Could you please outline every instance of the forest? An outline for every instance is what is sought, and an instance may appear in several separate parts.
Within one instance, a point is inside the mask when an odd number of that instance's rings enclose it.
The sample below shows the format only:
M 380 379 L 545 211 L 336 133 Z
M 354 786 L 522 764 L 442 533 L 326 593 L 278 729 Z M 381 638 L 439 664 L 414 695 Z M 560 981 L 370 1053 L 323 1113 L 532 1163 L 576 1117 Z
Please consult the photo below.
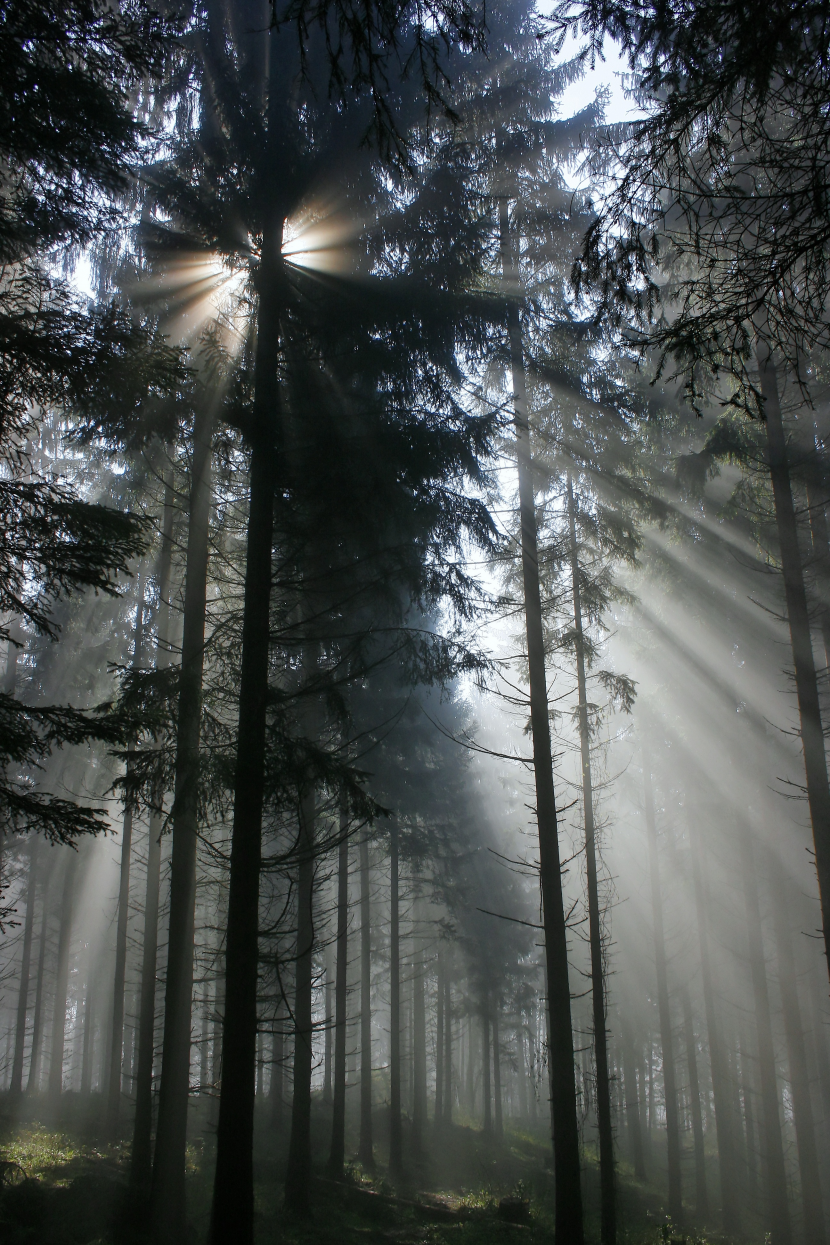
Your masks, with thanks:
M 0 1242 L 21 1245 L 830 1245 L 830 2 L 822 0 L 264 0 L 0 0 L 0 1037 Z

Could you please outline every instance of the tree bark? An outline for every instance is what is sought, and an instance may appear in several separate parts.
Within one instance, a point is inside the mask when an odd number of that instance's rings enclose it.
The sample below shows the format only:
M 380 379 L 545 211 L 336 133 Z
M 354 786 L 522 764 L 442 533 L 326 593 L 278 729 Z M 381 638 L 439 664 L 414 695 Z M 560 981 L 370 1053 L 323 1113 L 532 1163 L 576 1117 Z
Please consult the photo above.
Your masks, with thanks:
M 201 718 L 210 515 L 212 495 L 211 470 L 212 406 L 197 410 L 195 418 L 186 563 L 173 808 L 167 966 L 158 1117 L 151 1189 L 151 1213 L 156 1237 L 166 1245 L 179 1245 L 186 1235 L 185 1168 L 190 1070 Z
M 420 897 L 415 902 L 419 928 L 415 944 L 415 961 L 413 976 L 413 1064 L 413 1151 L 418 1158 L 422 1158 L 427 1116 L 427 1078 L 425 986 L 425 959 L 423 926 Z
M 372 1128 L 372 1060 L 371 1037 L 371 948 L 370 903 L 369 849 L 367 832 L 363 832 L 359 846 L 361 933 L 361 1008 L 360 1123 L 358 1158 L 365 1169 L 371 1172 L 374 1168 L 374 1158 Z
M 697 1050 L 690 994 L 688 987 L 684 982 L 681 992 L 684 1020 L 686 1053 L 689 1073 L 689 1090 L 690 1094 L 695 1166 L 695 1206 L 698 1222 L 707 1222 L 709 1214 L 708 1192 L 706 1178 L 703 1122 L 701 1109 L 700 1090 L 697 1062 Z
M 495 1002 L 492 1019 L 493 1063 L 494 1122 L 496 1139 L 500 1141 L 503 1139 L 503 1113 L 501 1073 L 499 1025 L 499 1002 L 498 997 Z
M 482 1077 L 483 1099 L 483 1131 L 488 1135 L 492 1132 L 491 1075 L 490 1034 L 489 994 L 485 993 L 482 1012 Z
M 152 1178 L 152 1089 L 155 1048 L 155 1017 L 161 853 L 161 836 L 163 828 L 163 793 L 158 793 L 158 807 L 151 809 L 148 835 L 138 1033 L 138 1052 L 135 1089 L 136 1096 L 130 1174 L 131 1186 L 138 1190 L 149 1190 Z M 164 670 L 169 666 L 171 647 L 169 602 L 173 543 L 174 496 L 171 467 L 166 474 L 162 528 L 162 539 L 157 570 L 159 601 L 156 635 L 156 670 Z
M 391 1176 L 398 1178 L 403 1174 L 401 1101 L 400 984 L 399 875 L 399 847 L 397 823 L 393 816 L 390 829 L 390 1052 L 390 1135 L 389 1168 Z
M 309 1215 L 311 1207 L 311 1081 L 313 1062 L 313 1022 L 312 1015 L 314 920 L 313 916 L 314 872 L 315 794 L 312 788 L 301 796 L 297 905 L 297 933 L 295 977 L 293 1091 L 290 1141 L 285 1186 L 285 1205 L 288 1210 L 299 1215 Z
M 790 1245 L 792 1237 L 789 1211 L 773 1039 L 753 843 L 748 825 L 744 821 L 740 829 L 740 845 L 749 959 L 753 989 L 762 1108 L 762 1160 L 767 1198 L 771 1245 Z
M 789 909 L 786 883 L 780 864 L 772 859 L 773 899 L 775 932 L 781 997 L 788 1052 L 788 1058 L 799 1163 L 803 1216 L 804 1239 L 812 1245 L 825 1245 L 826 1231 L 806 1050 L 797 983 L 797 973 L 787 916 Z
M 670 1004 L 668 988 L 659 858 L 651 775 L 647 760 L 644 765 L 646 819 L 649 849 L 651 890 L 659 1017 L 661 1034 L 662 1062 L 666 1119 L 668 1167 L 668 1213 L 673 1222 L 678 1225 L 683 1221 L 678 1106 Z
M 324 1074 L 323 1101 L 327 1106 L 332 1104 L 333 1009 L 334 1003 L 334 954 L 330 944 L 326 946 L 325 965 L 325 1020 L 324 1043 Z
M 341 805 L 340 818 L 340 838 L 338 852 L 338 882 L 334 1046 L 334 1074 L 332 1136 L 329 1164 L 329 1174 L 332 1179 L 342 1180 L 345 1158 L 346 1066 L 347 989 L 348 959 L 348 863 L 349 847 L 347 810 Z
M 759 337 L 757 353 L 767 432 L 768 455 L 792 648 L 808 799 L 813 835 L 827 969 L 830 974 L 830 792 L 816 672 L 803 571 L 798 539 L 798 531 L 789 472 L 788 456 L 778 391 L 776 368 L 766 341 Z
M 709 921 L 703 882 L 701 848 L 696 831 L 690 819 L 689 827 L 697 924 L 700 949 L 702 978 L 707 1028 L 717 1141 L 723 1230 L 728 1235 L 737 1235 L 741 1232 L 738 1196 L 739 1182 L 733 1121 L 729 1101 L 728 1078 L 722 1032 L 716 1007 L 710 960 L 708 936 Z
M 616 1183 L 607 1041 L 607 1027 L 601 917 L 599 903 L 595 821 L 594 814 L 587 695 L 586 670 L 575 508 L 571 471 L 567 475 L 567 490 L 576 660 L 584 822 L 591 964 L 592 1006 L 600 1164 L 601 1210 L 601 1240 L 604 1245 L 616 1245 Z
M 33 834 L 29 844 L 26 898 L 26 909 L 24 921 L 23 942 L 20 968 L 13 1062 L 9 1092 L 12 1097 L 20 1097 L 23 1089 L 23 1073 L 29 989 L 29 983 L 36 897 L 37 863 L 39 840 L 37 836 Z
M 118 1132 L 122 1086 L 122 1060 L 124 1033 L 124 998 L 125 988 L 132 846 L 133 808 L 127 793 L 122 825 L 122 837 L 116 931 L 116 946 L 113 987 L 105 1128 L 106 1136 L 115 1141 Z M 134 637 L 133 670 L 140 669 L 143 659 L 144 585 L 143 574 L 139 573 Z M 127 772 L 131 763 L 127 760 Z M 130 743 L 129 752 L 134 749 Z
M 640 1093 L 637 1082 L 635 1052 L 630 1026 L 624 1013 L 620 1022 L 622 1046 L 626 1125 L 631 1159 L 636 1179 L 646 1180 L 646 1174 L 641 1123 Z
M 69 963 L 74 915 L 75 886 L 79 856 L 78 850 L 71 850 L 71 854 L 66 863 L 62 895 L 56 970 L 56 981 L 52 1017 L 52 1027 L 48 1090 L 51 1108 L 56 1111 L 62 1092 Z
M 507 302 L 507 320 L 514 398 L 514 421 L 518 469 L 522 560 L 530 700 L 544 930 L 548 983 L 548 1003 L 555 1187 L 555 1233 L 560 1242 L 583 1245 L 581 1177 L 566 925 L 563 898 L 548 705 L 535 506 L 522 341 L 518 302 L 512 296 Z M 507 199 L 500 199 L 499 209 L 502 270 L 508 290 L 519 286 L 519 277 L 510 237 Z
M 36 977 L 32 1043 L 29 1073 L 26 1090 L 27 1094 L 36 1093 L 40 1087 L 40 1068 L 42 1056 L 44 984 L 45 974 L 45 961 L 47 945 L 50 910 L 49 901 L 50 886 L 55 859 L 54 855 L 47 865 L 42 885 L 43 908 L 42 913 Z
M 448 947 L 445 957 L 444 970 L 444 1063 L 443 1123 L 446 1127 L 452 1123 L 452 1053 L 453 1049 L 452 1030 L 451 954 Z
M 444 956 L 442 947 L 439 943 L 437 966 L 436 991 L 436 1029 L 434 1127 L 437 1133 L 443 1124 L 444 1064 Z

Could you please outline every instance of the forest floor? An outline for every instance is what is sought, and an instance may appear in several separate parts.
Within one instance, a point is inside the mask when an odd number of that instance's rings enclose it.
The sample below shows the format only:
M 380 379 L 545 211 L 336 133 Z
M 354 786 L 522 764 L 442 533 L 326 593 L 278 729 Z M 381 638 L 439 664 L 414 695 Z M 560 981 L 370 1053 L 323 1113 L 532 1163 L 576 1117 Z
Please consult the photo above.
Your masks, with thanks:
M 536 1245 L 553 1240 L 553 1196 L 548 1144 L 543 1133 L 506 1124 L 503 1141 L 490 1140 L 479 1127 L 461 1122 L 430 1136 L 429 1159 L 418 1164 L 404 1154 L 408 1178 L 393 1185 L 380 1161 L 372 1174 L 350 1164 L 343 1184 L 322 1179 L 325 1156 L 325 1111 L 317 1106 L 314 1135 L 320 1175 L 314 1182 L 311 1218 L 295 1219 L 284 1213 L 281 1177 L 286 1158 L 279 1131 L 258 1128 L 255 1158 L 257 1241 L 263 1245 Z M 98 1108 L 67 1102 L 61 1117 L 49 1127 L 38 1121 L 35 1103 L 16 1121 L 0 1099 L 0 1242 L 4 1245 L 146 1245 L 146 1210 L 128 1189 L 129 1143 L 105 1145 L 97 1141 Z M 659 1188 L 636 1181 L 623 1163 L 619 1171 L 619 1245 L 658 1245 L 668 1237 Z M 213 1159 L 211 1119 L 196 1110 L 188 1153 L 188 1206 L 191 1224 L 190 1245 L 201 1245 L 206 1233 Z M 598 1178 L 594 1156 L 587 1152 L 583 1171 L 588 1245 L 599 1239 Z M 728 1245 L 716 1234 L 688 1231 L 671 1233 L 671 1238 L 702 1245 Z M 384 1114 L 378 1111 L 377 1136 L 384 1137 Z

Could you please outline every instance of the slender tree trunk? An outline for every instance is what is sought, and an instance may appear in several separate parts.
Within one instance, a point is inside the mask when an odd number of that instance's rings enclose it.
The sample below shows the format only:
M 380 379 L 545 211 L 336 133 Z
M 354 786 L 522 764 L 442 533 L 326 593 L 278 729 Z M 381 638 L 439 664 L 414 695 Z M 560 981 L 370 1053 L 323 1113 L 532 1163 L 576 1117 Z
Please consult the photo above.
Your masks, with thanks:
M 45 960 L 47 947 L 50 910 L 49 898 L 54 859 L 54 855 L 47 865 L 42 884 L 43 910 L 42 914 L 36 978 L 32 1043 L 29 1073 L 26 1090 L 27 1094 L 36 1093 L 40 1087 L 40 1068 L 42 1056 L 44 984 L 45 974 Z
M 555 1187 L 555 1232 L 559 1241 L 571 1245 L 583 1245 L 581 1178 L 566 924 L 564 910 L 547 691 L 534 493 L 519 304 L 513 296 L 507 302 L 507 319 L 514 397 L 514 420 L 518 466 L 522 562 L 537 816 L 540 850 L 540 870 L 548 983 L 548 1003 Z M 519 278 L 509 231 L 508 201 L 504 198 L 499 202 L 502 267 L 507 289 L 519 288 Z
M 304 793 L 301 798 L 297 906 L 297 933 L 294 1016 L 294 1067 L 291 1130 L 285 1188 L 285 1207 L 296 1214 L 309 1215 L 311 1207 L 311 1082 L 313 1062 L 313 1029 L 312 1006 L 314 927 L 313 911 L 314 889 L 314 867 L 315 797 L 313 789 Z
M 651 775 L 647 760 L 644 765 L 646 818 L 649 848 L 651 888 L 659 1018 L 660 1022 L 664 1092 L 666 1117 L 668 1164 L 668 1212 L 674 1223 L 679 1224 L 682 1219 L 682 1203 L 678 1104 L 670 1005 L 668 988 L 659 858 Z
M 413 1116 L 413 1151 L 418 1158 L 422 1158 L 427 1116 L 427 1067 L 426 1044 L 425 971 L 424 939 L 421 914 L 421 900 L 417 899 L 416 906 L 419 928 L 415 944 L 416 959 L 413 976 Z
M 122 1083 L 122 1056 L 124 1036 L 124 1005 L 132 848 L 133 809 L 127 792 L 122 825 L 119 890 L 116 929 L 116 943 L 110 1035 L 109 1068 L 106 1102 L 105 1130 L 108 1137 L 114 1140 L 118 1132 Z M 133 670 L 141 669 L 143 658 L 144 586 L 143 573 L 139 573 L 134 637 Z M 128 751 L 134 750 L 132 743 Z M 127 761 L 128 772 L 131 763 Z
M 806 1051 L 797 983 L 797 973 L 787 915 L 789 910 L 786 881 L 777 861 L 770 861 L 774 889 L 773 902 L 780 990 L 787 1043 L 790 1078 L 799 1162 L 805 1240 L 811 1245 L 824 1245 L 826 1238 L 821 1182 Z
M 634 1168 L 635 1176 L 638 1180 L 645 1180 L 646 1176 L 641 1121 L 640 1093 L 637 1081 L 635 1052 L 630 1026 L 624 1013 L 621 1018 L 621 1026 L 626 1123 L 631 1159 Z
M 684 982 L 681 992 L 684 1018 L 685 1040 L 688 1068 L 695 1165 L 695 1204 L 697 1217 L 700 1222 L 706 1222 L 709 1215 L 708 1194 L 706 1178 L 703 1122 L 701 1108 L 699 1080 L 697 1062 L 697 1051 L 690 994 L 688 987 Z
M 482 1077 L 483 1099 L 483 1129 L 486 1135 L 492 1134 L 491 1077 L 490 1035 L 489 994 L 485 993 L 482 1014 Z
M 520 1023 L 516 1032 L 519 1097 L 519 1105 L 522 1121 L 526 1121 L 529 1117 L 527 1082 L 527 1068 L 525 1058 L 523 1029 L 520 1015 Z
M 51 1046 L 48 1086 L 48 1093 L 52 1109 L 57 1110 L 62 1091 L 68 981 L 75 898 L 75 887 L 79 857 L 78 850 L 72 850 L 65 868 L 61 906 L 59 936 L 57 956 L 55 993 L 53 1004 Z
M 327 1105 L 331 1105 L 332 1099 L 333 1010 L 334 1002 L 334 957 L 333 948 L 329 944 L 326 948 L 325 965 L 325 1021 L 324 1044 L 324 1073 L 323 1102 Z
M 776 368 L 766 341 L 759 337 L 757 354 L 767 430 L 768 457 L 774 500 L 787 611 L 790 629 L 809 807 L 812 826 L 816 868 L 821 906 L 825 953 L 830 973 L 830 789 L 807 601 L 790 478 L 786 441 L 778 392 Z
M 389 1168 L 392 1177 L 400 1177 L 403 1169 L 401 1101 L 400 981 L 399 896 L 399 849 L 397 824 L 393 816 L 390 831 L 390 882 L 391 886 L 390 909 L 390 1131 Z
M 744 1041 L 740 1040 L 739 1047 L 741 1078 L 741 1092 L 745 1125 L 746 1153 L 746 1199 L 748 1205 L 756 1205 L 759 1196 L 757 1164 L 757 1140 L 755 1126 L 752 1079 L 750 1074 L 751 1064 Z
M 612 1113 L 608 1061 L 604 963 L 598 885 L 595 819 L 594 815 L 584 642 L 575 507 L 572 478 L 568 471 L 567 488 L 576 659 L 584 821 L 586 850 L 586 865 L 591 963 L 592 1005 L 600 1163 L 601 1209 L 601 1238 L 603 1245 L 616 1245 L 616 1203 Z
M 237 1245 L 253 1245 L 253 1146 L 257 1010 L 257 982 L 262 814 L 264 800 L 272 548 L 273 544 L 275 445 L 279 404 L 278 353 L 284 278 L 281 254 L 283 222 L 279 219 L 266 231 L 260 265 L 254 409 L 252 413 L 249 503 L 233 822 L 227 921 L 221 1088 L 210 1239 L 211 1245 L 223 1245 L 232 1238 Z
M 697 924 L 700 949 L 702 978 L 717 1138 L 723 1231 L 728 1235 L 737 1235 L 741 1232 L 738 1196 L 739 1185 L 734 1130 L 728 1095 L 728 1078 L 722 1032 L 716 1007 L 710 960 L 708 936 L 709 922 L 703 880 L 701 849 L 698 833 L 690 820 L 689 827 Z
M 771 1245 L 790 1245 L 792 1237 L 787 1194 L 787 1187 L 767 978 L 753 845 L 749 826 L 744 822 L 739 829 L 749 958 L 753 990 L 761 1091 L 763 1130 L 762 1159 L 767 1197 Z
M 97 966 L 90 963 L 87 979 L 87 986 L 84 1002 L 82 1051 L 80 1092 L 83 1098 L 87 1098 L 91 1092 L 92 1076 L 92 1064 L 94 1049 L 95 1000 L 97 991 Z
M 452 1053 L 453 1049 L 452 1030 L 451 955 L 449 948 L 445 957 L 444 972 L 444 1065 L 443 1122 L 446 1127 L 452 1124 Z
M 499 1001 L 497 997 L 493 1011 L 492 1024 L 493 1056 L 493 1080 L 495 1136 L 500 1142 L 503 1138 L 503 1110 L 501 1076 L 499 1014 Z
M 444 1065 L 444 956 L 442 947 L 439 943 L 437 967 L 436 994 L 436 1024 L 434 1124 L 435 1130 L 439 1131 L 443 1123 Z
M 157 807 L 151 809 L 148 835 L 144 909 L 144 921 L 138 1027 L 138 1050 L 135 1091 L 136 1098 L 131 1157 L 130 1179 L 133 1189 L 149 1191 L 152 1178 L 152 1089 L 155 1048 L 155 1019 L 161 853 L 161 836 L 163 828 L 163 792 L 156 794 Z M 175 500 L 172 482 L 172 467 L 166 472 L 162 529 L 162 540 L 157 570 L 159 602 L 157 624 L 155 666 L 159 672 L 169 666 L 171 650 L 169 599 L 172 561 L 174 508 Z
M 205 636 L 206 598 L 211 500 L 211 443 L 214 412 L 210 408 L 197 410 L 194 427 L 178 711 L 170 873 L 170 910 L 158 1118 L 152 1176 L 151 1209 L 155 1235 L 165 1245 L 177 1245 L 186 1237 L 185 1171 L 191 1043 L 201 713 Z
M 270 1089 L 269 1093 L 271 1126 L 278 1129 L 282 1123 L 284 1100 L 284 1036 L 282 1026 L 282 1000 L 280 999 L 277 1005 L 274 1030 L 272 1042 L 272 1069 Z
M 10 1088 L 9 1092 L 14 1097 L 21 1096 L 23 1088 L 23 1072 L 28 1004 L 30 970 L 36 896 L 37 870 L 37 863 L 39 840 L 34 834 L 30 839 L 26 895 L 26 909 L 24 921 L 23 942 L 19 980 L 14 1052 Z
M 372 1127 L 372 1060 L 371 1037 L 371 948 L 369 850 L 367 833 L 363 832 L 359 846 L 361 932 L 361 1012 L 360 1127 L 358 1157 L 364 1168 L 370 1171 L 374 1169 L 374 1157 Z
M 340 819 L 340 837 L 338 853 L 338 890 L 336 955 L 334 1073 L 332 1136 L 329 1164 L 329 1176 L 337 1181 L 343 1177 L 345 1155 L 346 1069 L 348 943 L 348 866 L 349 846 L 347 809 L 341 804 Z

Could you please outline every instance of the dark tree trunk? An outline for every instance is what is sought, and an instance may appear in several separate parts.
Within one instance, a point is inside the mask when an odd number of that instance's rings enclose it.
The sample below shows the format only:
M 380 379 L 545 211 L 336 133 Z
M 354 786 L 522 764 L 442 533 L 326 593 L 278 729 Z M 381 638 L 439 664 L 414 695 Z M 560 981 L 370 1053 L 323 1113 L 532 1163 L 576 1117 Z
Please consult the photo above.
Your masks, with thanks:
M 413 1106 L 413 1151 L 418 1158 L 422 1157 L 427 1117 L 427 1075 L 425 985 L 424 939 L 419 918 L 419 930 L 416 942 L 416 958 L 413 977 Z M 420 898 L 415 904 L 420 918 Z
M 702 1117 L 697 1059 L 697 1051 L 690 994 L 688 987 L 685 983 L 681 991 L 684 1019 L 685 1039 L 689 1079 L 695 1166 L 695 1205 L 698 1222 L 707 1222 L 709 1214 L 708 1193 L 706 1178 L 703 1121 Z
M 703 882 L 701 851 L 697 833 L 690 821 L 689 827 L 697 924 L 700 948 L 702 979 L 706 1019 L 717 1138 L 723 1230 L 728 1235 L 737 1235 L 741 1232 L 738 1196 L 739 1181 L 733 1120 L 729 1102 L 728 1077 L 722 1033 L 716 1007 L 710 960 L 708 936 L 709 920 Z
M 612 1112 L 608 1060 L 604 962 L 598 886 L 596 835 L 594 812 L 584 642 L 574 496 L 571 473 L 567 472 L 567 489 L 577 678 L 585 843 L 591 965 L 592 1006 L 600 1164 L 601 1206 L 601 1238 L 603 1245 L 616 1245 L 616 1202 Z
M 110 1035 L 105 1130 L 108 1137 L 114 1140 L 118 1133 L 122 1084 L 122 1057 L 124 1037 L 124 1006 L 132 849 L 133 809 L 128 801 L 123 815 L 119 886 L 116 929 L 116 943 Z M 144 586 L 143 574 L 139 572 L 134 639 L 133 670 L 141 669 L 143 660 Z M 129 772 L 130 760 L 126 765 Z
M 212 410 L 198 410 L 195 421 L 187 545 L 173 809 L 167 965 L 158 1117 L 152 1177 L 151 1209 L 155 1232 L 160 1242 L 178 1245 L 186 1235 L 185 1170 L 190 1067 L 198 820 L 199 757 L 205 634 L 206 597 L 211 499 L 211 464 Z
M 42 884 L 42 895 L 43 905 L 36 977 L 32 1043 L 29 1074 L 27 1081 L 26 1093 L 36 1093 L 40 1087 L 40 1069 L 42 1057 L 45 966 L 50 911 L 49 898 L 50 886 L 55 857 L 53 856 L 46 868 Z
M 282 1123 L 284 1103 L 284 1036 L 282 1026 L 282 1000 L 280 999 L 277 1005 L 275 1020 L 275 1026 L 272 1041 L 272 1069 L 269 1093 L 270 1105 L 270 1118 L 272 1127 L 277 1128 L 281 1127 Z
M 444 956 L 443 949 L 439 944 L 437 967 L 436 992 L 436 1026 L 434 1126 L 437 1132 L 443 1124 L 444 1064 Z
M 232 840 L 226 929 L 225 998 L 222 1043 L 222 1077 L 217 1138 L 217 1155 L 209 1239 L 212 1245 L 223 1245 L 232 1238 L 238 1245 L 253 1245 L 253 1146 L 257 1020 L 259 901 L 262 818 L 264 799 L 272 549 L 273 543 L 275 445 L 279 405 L 278 354 L 281 309 L 283 305 L 282 220 L 266 230 L 258 280 L 259 304 L 254 382 L 255 394 L 250 429 L 250 482 Z
M 313 915 L 314 877 L 315 797 L 313 790 L 303 793 L 300 809 L 299 866 L 298 870 L 296 966 L 295 973 L 293 1091 L 290 1141 L 285 1186 L 285 1208 L 296 1214 L 309 1215 L 311 1207 L 311 1081 L 313 1062 L 313 1030 L 312 1013 L 314 922 Z
M 741 1078 L 741 1092 L 745 1127 L 746 1155 L 746 1200 L 748 1205 L 756 1205 L 759 1197 L 757 1162 L 757 1143 L 753 1097 L 753 1086 L 750 1074 L 751 1062 L 742 1039 L 739 1046 Z
M 512 296 L 506 306 L 514 397 L 514 418 L 519 486 L 522 562 L 530 699 L 544 931 L 548 983 L 549 1053 L 555 1184 L 555 1234 L 560 1242 L 583 1245 L 581 1177 L 566 925 L 563 898 L 546 678 L 535 506 L 519 304 Z M 518 287 L 519 279 L 510 237 L 507 199 L 499 203 L 502 267 L 507 289 Z
M 499 1014 L 499 1002 L 496 998 L 492 1019 L 493 1063 L 494 1124 L 496 1137 L 500 1142 L 503 1138 L 503 1110 L 501 1076 Z
M 491 1078 L 490 1035 L 489 995 L 485 994 L 482 1016 L 482 1077 L 483 1099 L 483 1128 L 486 1135 L 492 1133 Z
M 762 1109 L 762 1159 L 767 1200 L 771 1245 L 790 1245 L 792 1237 L 787 1194 L 787 1187 L 767 978 L 753 844 L 749 827 L 743 822 L 740 831 L 740 841 L 749 959 L 753 989 Z
M 58 948 L 57 953 L 55 994 L 53 1003 L 51 1044 L 48 1089 L 50 1104 L 53 1110 L 57 1109 L 62 1092 L 68 981 L 75 897 L 75 886 L 79 856 L 78 850 L 72 850 L 65 867 L 61 906 Z
M 641 1114 L 640 1093 L 637 1082 L 635 1053 L 631 1029 L 624 1014 L 621 1019 L 621 1034 L 622 1044 L 626 1123 L 631 1160 L 636 1178 L 645 1181 L 646 1176 L 641 1123 Z
M 372 1060 L 371 1037 L 371 949 L 369 848 L 367 835 L 364 831 L 359 844 L 361 930 L 361 1007 L 360 1122 L 358 1157 L 365 1170 L 374 1170 L 374 1157 L 372 1127 Z
M 525 1058 L 523 1029 L 521 1023 L 516 1032 L 518 1081 L 519 1087 L 519 1105 L 523 1123 L 529 1116 L 527 1085 L 527 1068 Z
M 790 480 L 787 449 L 778 391 L 776 369 L 766 342 L 759 338 L 758 349 L 759 374 L 767 429 L 768 455 L 793 656 L 809 808 L 812 826 L 827 968 L 830 973 L 830 787 L 821 718 L 818 687 L 795 511 Z
M 338 853 L 338 882 L 334 1046 L 334 1078 L 332 1137 L 329 1164 L 330 1178 L 342 1180 L 345 1158 L 346 1062 L 347 990 L 348 958 L 348 822 L 346 809 L 341 806 L 340 821 L 340 837 Z
M 392 1177 L 400 1177 L 403 1169 L 401 1101 L 400 996 L 399 895 L 399 853 L 397 825 L 393 817 L 390 834 L 390 955 L 391 959 L 390 970 L 390 1135 L 389 1168 Z
M 326 947 L 325 966 L 325 1019 L 324 1042 L 324 1077 L 323 1100 L 326 1105 L 332 1105 L 332 1072 L 334 985 L 334 956 L 332 948 L 330 944 Z
M 452 1053 L 453 1049 L 452 1034 L 452 1003 L 451 980 L 451 957 L 449 949 L 445 957 L 444 972 L 444 1061 L 443 1124 L 449 1126 L 452 1122 Z
M 23 1072 L 29 989 L 29 983 L 33 935 L 37 877 L 38 837 L 33 834 L 29 846 L 29 857 L 27 879 L 23 942 L 19 980 L 13 1063 L 9 1092 L 12 1097 L 20 1097 L 23 1089 Z
M 97 967 L 90 963 L 87 979 L 87 987 L 84 1000 L 82 1051 L 80 1092 L 82 1097 L 87 1098 L 91 1091 L 93 1047 L 95 1016 L 95 1004 L 97 981 Z
M 812 1245 L 824 1245 L 826 1235 L 820 1174 L 805 1044 L 797 982 L 797 973 L 787 915 L 789 908 L 786 882 L 780 865 L 773 860 L 771 866 L 779 980 L 787 1044 L 794 1117 L 798 1151 L 805 1240 Z
M 667 1135 L 668 1172 L 668 1212 L 674 1223 L 679 1224 L 682 1219 L 682 1202 L 678 1105 L 671 1016 L 668 985 L 659 859 L 651 775 L 647 760 L 644 766 L 645 790 L 645 807 L 649 849 L 654 941 L 659 1015 L 661 1035 L 662 1061 Z
M 161 852 L 161 836 L 163 828 L 163 793 L 159 792 L 157 798 L 158 807 L 151 810 L 148 835 L 138 1032 L 138 1051 L 135 1090 L 135 1110 L 131 1158 L 130 1181 L 135 1190 L 149 1190 L 152 1177 L 152 1089 L 155 1046 L 155 1018 Z M 169 600 L 173 542 L 174 496 L 171 470 L 166 474 L 161 547 L 157 571 L 159 599 L 155 664 L 158 671 L 168 668 L 171 651 Z

